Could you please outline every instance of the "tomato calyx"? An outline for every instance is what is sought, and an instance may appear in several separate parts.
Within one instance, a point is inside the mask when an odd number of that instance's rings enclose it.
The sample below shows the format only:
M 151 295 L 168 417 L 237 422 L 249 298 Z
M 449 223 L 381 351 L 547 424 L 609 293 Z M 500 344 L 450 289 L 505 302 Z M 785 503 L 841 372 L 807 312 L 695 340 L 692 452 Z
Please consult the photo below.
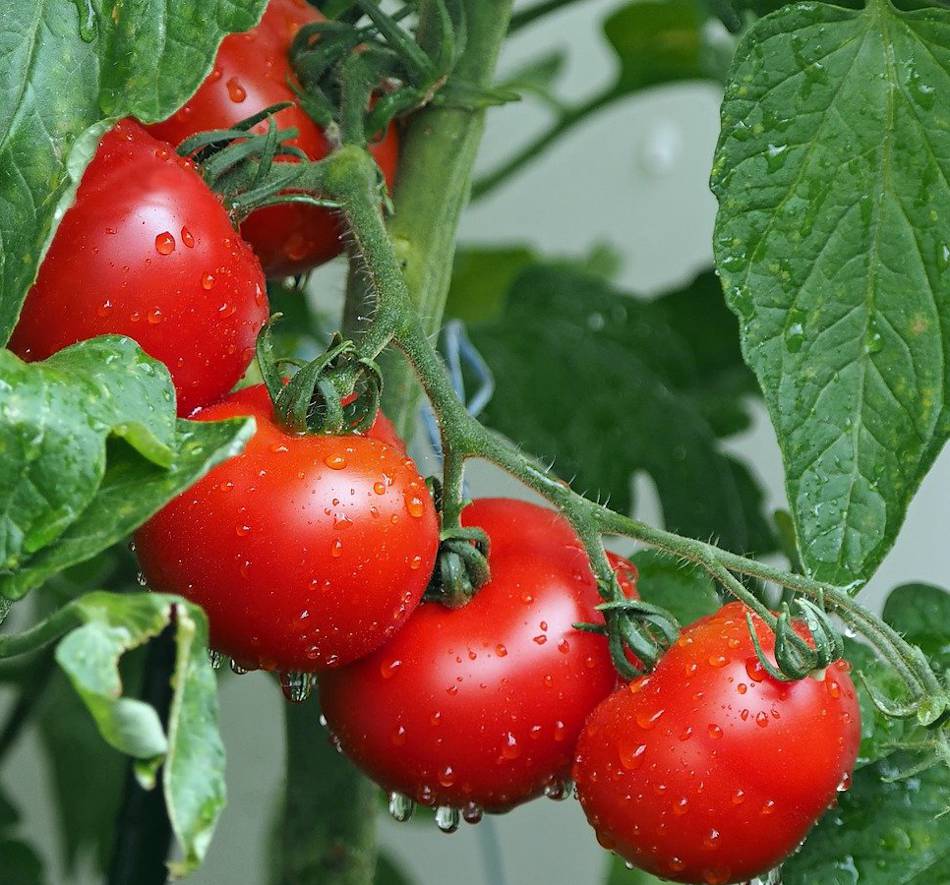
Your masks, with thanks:
M 273 403 L 276 421 L 293 432 L 335 435 L 366 432 L 374 425 L 380 405 L 382 388 L 382 374 L 376 362 L 359 354 L 353 341 L 336 332 L 325 352 L 312 361 L 301 365 L 300 361 L 275 357 L 270 328 L 282 317 L 276 313 L 262 330 L 257 339 L 257 357 L 263 379 Z M 281 366 L 296 365 L 299 369 L 286 383 Z
M 776 680 L 787 682 L 795 681 L 813 673 L 821 672 L 844 654 L 843 640 L 824 609 L 807 599 L 797 599 L 796 604 L 801 610 L 805 620 L 798 623 L 798 628 L 810 638 L 810 642 L 796 631 L 788 604 L 783 602 L 781 610 L 772 627 L 775 636 L 774 665 L 762 648 L 756 633 L 750 611 L 746 612 L 747 625 L 758 660 L 766 671 Z
M 475 526 L 445 525 L 443 493 L 441 484 L 437 478 L 431 477 L 426 481 L 437 509 L 443 519 L 439 550 L 434 571 L 424 598 L 441 604 L 450 609 L 458 609 L 467 604 L 482 586 L 488 583 L 491 576 L 489 564 L 490 540 L 488 535 L 482 528 Z
M 301 202 L 326 208 L 339 208 L 339 203 L 317 196 L 320 163 L 311 161 L 303 150 L 289 143 L 299 135 L 296 128 L 278 128 L 273 115 L 292 106 L 291 102 L 281 102 L 262 109 L 229 128 L 208 130 L 196 133 L 180 143 L 177 148 L 179 155 L 194 162 L 208 186 L 221 197 L 235 225 L 239 224 L 256 209 L 267 206 L 295 202 Z M 252 131 L 265 122 L 267 128 L 262 132 Z
M 675 643 L 679 635 L 679 624 L 671 613 L 660 607 L 639 599 L 623 597 L 619 589 L 611 588 L 611 595 L 618 597 L 597 606 L 597 610 L 604 614 L 604 624 L 578 623 L 574 625 L 575 629 L 607 636 L 610 655 L 615 667 L 624 679 L 631 680 L 652 669 L 670 646 Z

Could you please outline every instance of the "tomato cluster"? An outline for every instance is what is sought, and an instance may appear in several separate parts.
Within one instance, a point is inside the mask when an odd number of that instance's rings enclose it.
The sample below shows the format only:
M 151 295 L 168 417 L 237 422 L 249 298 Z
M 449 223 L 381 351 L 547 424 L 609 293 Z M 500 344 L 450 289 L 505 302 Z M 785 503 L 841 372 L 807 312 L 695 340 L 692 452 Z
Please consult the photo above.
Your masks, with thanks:
M 292 142 L 313 160 L 327 155 L 331 144 L 298 103 L 287 52 L 298 27 L 322 18 L 299 0 L 272 0 L 258 28 L 224 39 L 211 75 L 182 109 L 148 130 L 128 119 L 104 136 L 27 298 L 10 346 L 25 359 L 41 359 L 74 342 L 110 332 L 129 335 L 172 372 L 180 413 L 204 422 L 251 415 L 257 428 L 243 453 L 218 466 L 142 526 L 135 538 L 142 571 L 153 589 L 188 597 L 207 611 L 212 645 L 241 668 L 319 674 L 320 700 L 335 741 L 368 775 L 397 796 L 477 820 L 484 811 L 500 812 L 540 795 L 564 796 L 572 775 L 583 807 L 603 846 L 663 878 L 714 885 L 752 878 L 786 858 L 849 780 L 860 738 L 860 712 L 846 662 L 794 683 L 776 680 L 762 667 L 738 602 L 689 627 L 651 674 L 619 687 L 606 636 L 574 626 L 581 622 L 603 626 L 598 585 L 578 536 L 562 514 L 510 499 L 479 499 L 463 510 L 462 523 L 488 535 L 490 579 L 466 606 L 455 610 L 424 598 L 440 554 L 440 519 L 429 490 L 392 426 L 381 414 L 365 434 L 302 433 L 281 426 L 264 385 L 231 392 L 254 355 L 255 338 L 268 317 L 264 275 L 298 273 L 340 252 L 339 219 L 324 209 L 297 204 L 257 209 L 236 232 L 221 201 L 171 145 L 203 129 L 228 127 L 276 102 L 289 102 L 276 121 L 299 132 Z M 398 137 L 391 127 L 372 148 L 388 181 L 394 176 Z M 637 597 L 637 568 L 611 553 L 617 583 L 627 597 Z M 763 653 L 774 654 L 774 634 L 757 618 L 753 624 Z

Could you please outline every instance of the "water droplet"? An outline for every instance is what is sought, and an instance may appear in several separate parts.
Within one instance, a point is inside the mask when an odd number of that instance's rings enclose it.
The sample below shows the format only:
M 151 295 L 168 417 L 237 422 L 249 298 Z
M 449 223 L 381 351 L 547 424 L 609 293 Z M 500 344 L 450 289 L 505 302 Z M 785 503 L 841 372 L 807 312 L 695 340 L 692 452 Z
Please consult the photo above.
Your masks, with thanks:
M 181 229 L 180 234 L 182 241 L 186 247 L 193 248 L 195 243 L 194 238 L 190 231 L 187 227 L 183 226 Z
M 466 823 L 474 825 L 479 823 L 483 816 L 483 809 L 476 802 L 468 802 L 462 811 L 462 816 Z
M 391 817 L 398 822 L 406 822 L 410 820 L 413 814 L 415 806 L 414 801 L 408 796 L 402 793 L 393 791 L 389 795 L 388 810 Z
M 741 788 L 737 788 L 734 793 L 732 799 L 733 805 L 738 805 L 742 804 L 745 800 L 745 792 Z
M 381 495 L 385 494 L 386 489 L 386 485 L 381 481 L 374 482 L 373 489 L 377 495 Z
M 761 815 L 769 815 L 773 813 L 775 808 L 776 804 L 774 800 L 767 800 L 763 805 L 761 809 Z
M 837 786 L 837 792 L 844 792 L 850 789 L 852 780 L 850 772 L 845 771 Z
M 723 734 L 722 728 L 718 724 L 710 723 L 707 730 L 710 737 L 714 739 L 718 739 L 722 738 Z
M 232 77 L 226 82 L 226 86 L 230 100 L 236 103 L 242 102 L 246 99 L 247 95 L 246 91 L 236 77 Z
M 112 312 L 114 308 L 113 303 L 107 298 L 97 309 L 97 315 L 103 318 L 108 317 Z
M 397 669 L 402 665 L 402 661 L 399 659 L 384 660 L 380 665 L 380 674 L 383 679 L 389 679 L 393 677 Z
M 220 669 L 222 665 L 223 658 L 220 652 L 209 648 L 208 655 L 209 663 L 212 669 L 216 671 Z
M 573 783 L 569 780 L 562 780 L 558 779 L 552 781 L 545 786 L 544 791 L 544 795 L 548 798 L 555 801 L 562 801 L 566 799 L 571 795 L 573 788 Z
M 175 251 L 176 243 L 172 233 L 165 231 L 155 236 L 155 247 L 157 252 L 163 256 L 167 256 Z
M 663 715 L 665 710 L 662 708 L 651 713 L 643 712 L 639 713 L 636 717 L 636 722 L 641 729 L 648 730 L 653 728 L 657 722 Z
M 460 810 L 448 806 L 438 806 L 435 812 L 435 821 L 438 828 L 441 832 L 448 834 L 454 833 L 458 830 L 460 822 Z
M 202 275 L 201 282 L 202 288 L 207 291 L 213 288 L 216 281 L 214 275 L 209 272 L 207 272 Z
M 769 722 L 768 715 L 763 711 L 759 711 L 755 717 L 755 721 L 758 726 L 763 728 L 767 727 Z
M 394 746 L 403 746 L 406 741 L 406 727 L 400 724 L 393 730 L 391 737 L 391 741 Z
M 243 675 L 249 671 L 236 662 L 236 660 L 232 658 L 230 662 L 230 668 L 232 672 L 236 675 Z
M 805 315 L 801 310 L 793 309 L 788 314 L 784 336 L 784 340 L 786 348 L 790 353 L 798 353 L 801 349 L 805 340 Z
M 406 508 L 411 517 L 418 518 L 422 517 L 425 511 L 425 503 L 422 498 L 414 494 L 412 494 L 406 497 Z
M 334 558 L 338 558 L 342 555 L 343 549 L 343 542 L 337 538 L 332 542 L 331 547 L 331 556 Z
M 311 674 L 300 672 L 285 672 L 280 674 L 280 685 L 285 698 L 292 703 L 303 703 L 310 697 L 313 686 L 313 678 Z
M 156 325 L 162 322 L 163 318 L 163 315 L 160 309 L 156 307 L 147 312 L 147 320 L 150 325 Z
M 335 453 L 326 456 L 324 462 L 329 468 L 336 470 L 341 470 L 346 467 L 347 463 L 345 456 L 339 453 Z
M 708 661 L 711 666 L 715 668 L 722 668 L 728 663 L 728 659 L 724 656 L 720 654 L 709 656 Z
M 507 732 L 504 738 L 504 743 L 501 752 L 501 759 L 511 761 L 520 757 L 521 753 L 521 748 L 515 735 L 511 732 Z
M 251 531 L 251 526 L 244 524 L 240 524 L 235 527 L 235 533 L 240 537 L 248 535 Z
M 759 659 L 754 657 L 747 659 L 745 667 L 747 674 L 752 681 L 757 683 L 761 682 L 765 679 L 767 674 Z
M 641 744 L 631 745 L 622 744 L 618 745 L 618 753 L 622 766 L 627 770 L 637 770 L 642 764 L 647 748 L 647 744 L 639 743 Z

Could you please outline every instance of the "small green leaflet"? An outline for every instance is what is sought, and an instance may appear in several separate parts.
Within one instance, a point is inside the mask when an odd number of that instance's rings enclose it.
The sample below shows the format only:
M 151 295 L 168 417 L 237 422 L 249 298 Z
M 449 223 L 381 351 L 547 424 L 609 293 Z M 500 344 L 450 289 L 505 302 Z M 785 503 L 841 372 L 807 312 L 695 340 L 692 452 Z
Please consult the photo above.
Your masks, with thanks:
M 93 718 L 104 741 L 136 760 L 136 775 L 144 787 L 153 788 L 158 770 L 162 766 L 162 784 L 173 829 L 184 853 L 181 863 L 173 866 L 173 873 L 183 874 L 197 867 L 203 858 L 225 801 L 224 750 L 218 731 L 216 681 L 207 658 L 207 622 L 201 609 L 177 597 L 147 593 L 127 594 L 93 592 L 72 601 L 26 633 L 0 636 L 0 657 L 38 649 L 64 633 L 55 650 L 55 658 Z M 157 636 L 172 623 L 175 628 L 176 661 L 172 681 L 174 691 L 167 727 L 163 727 L 154 708 L 139 700 L 124 696 L 119 667 L 120 657 Z
M 142 0 L 132 3 L 116 0 L 5 0 L 0 38 L 0 238 L 0 346 L 8 340 L 24 298 L 61 215 L 72 201 L 74 190 L 104 130 L 118 118 L 131 114 L 149 123 L 163 118 L 185 102 L 210 70 L 220 41 L 227 33 L 250 29 L 262 15 L 266 0 Z
M 763 553 L 774 549 L 774 537 L 761 509 L 762 493 L 744 466 L 722 452 L 716 429 L 732 432 L 745 423 L 745 408 L 738 402 L 751 381 L 742 364 L 736 341 L 735 323 L 723 307 L 720 292 L 700 277 L 695 294 L 676 293 L 646 302 L 615 291 L 606 283 L 569 265 L 537 265 L 526 269 L 515 279 L 500 317 L 471 328 L 472 338 L 500 382 L 486 411 L 486 422 L 543 458 L 554 458 L 557 473 L 572 480 L 574 488 L 609 500 L 613 508 L 626 513 L 632 502 L 631 476 L 645 470 L 656 484 L 667 527 L 698 538 L 717 537 L 728 548 Z M 708 351 L 693 351 L 678 324 L 700 323 L 720 327 L 719 313 L 725 318 L 724 333 Z M 668 313 L 666 298 L 675 301 L 681 310 Z
M 711 578 L 698 566 L 682 562 L 667 554 L 654 550 L 642 550 L 630 558 L 640 572 L 637 586 L 642 599 L 670 611 L 683 627 L 716 611 L 721 605 L 721 601 Z
M 826 813 L 809 836 L 800 852 L 782 866 L 785 885 L 809 885 L 816 882 L 871 885 L 928 885 L 950 881 L 950 816 L 947 812 L 950 793 L 950 768 L 933 757 L 933 767 L 907 778 L 886 782 L 926 758 L 927 748 L 915 753 L 895 749 L 897 744 L 909 746 L 929 740 L 930 734 L 911 720 L 890 719 L 874 708 L 862 683 L 856 679 L 862 708 L 862 745 L 851 789 L 839 796 L 838 805 Z M 930 585 L 910 584 L 898 587 L 887 597 L 883 618 L 910 641 L 921 645 L 940 673 L 950 651 L 950 593 Z M 865 646 L 848 641 L 846 656 L 885 696 L 899 697 L 900 678 Z
M 250 418 L 217 423 L 176 420 L 174 390 L 166 368 L 143 353 L 131 339 L 119 336 L 103 336 L 65 349 L 44 362 L 27 364 L 3 349 L 0 354 L 0 594 L 14 600 L 62 569 L 87 559 L 126 536 L 173 497 L 192 484 L 217 463 L 239 452 L 254 429 Z
M 788 498 L 796 526 L 803 563 L 810 574 L 841 585 L 868 579 L 892 545 L 911 498 L 950 431 L 946 391 L 950 376 L 950 14 L 942 8 L 900 13 L 886 0 L 871 0 L 863 11 L 819 3 L 795 3 L 755 23 L 740 43 L 727 87 L 712 185 L 720 203 L 714 250 L 730 306 L 741 320 L 743 352 L 762 386 L 784 457 Z

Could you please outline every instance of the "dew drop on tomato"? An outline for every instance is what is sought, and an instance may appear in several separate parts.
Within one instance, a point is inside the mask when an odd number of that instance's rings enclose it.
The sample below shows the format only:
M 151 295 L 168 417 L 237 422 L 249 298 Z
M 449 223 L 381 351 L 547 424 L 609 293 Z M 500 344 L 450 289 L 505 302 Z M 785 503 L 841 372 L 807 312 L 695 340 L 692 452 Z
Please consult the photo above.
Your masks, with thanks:
M 176 243 L 172 233 L 165 231 L 156 235 L 155 242 L 155 247 L 157 252 L 164 256 L 169 255 L 175 251 Z

